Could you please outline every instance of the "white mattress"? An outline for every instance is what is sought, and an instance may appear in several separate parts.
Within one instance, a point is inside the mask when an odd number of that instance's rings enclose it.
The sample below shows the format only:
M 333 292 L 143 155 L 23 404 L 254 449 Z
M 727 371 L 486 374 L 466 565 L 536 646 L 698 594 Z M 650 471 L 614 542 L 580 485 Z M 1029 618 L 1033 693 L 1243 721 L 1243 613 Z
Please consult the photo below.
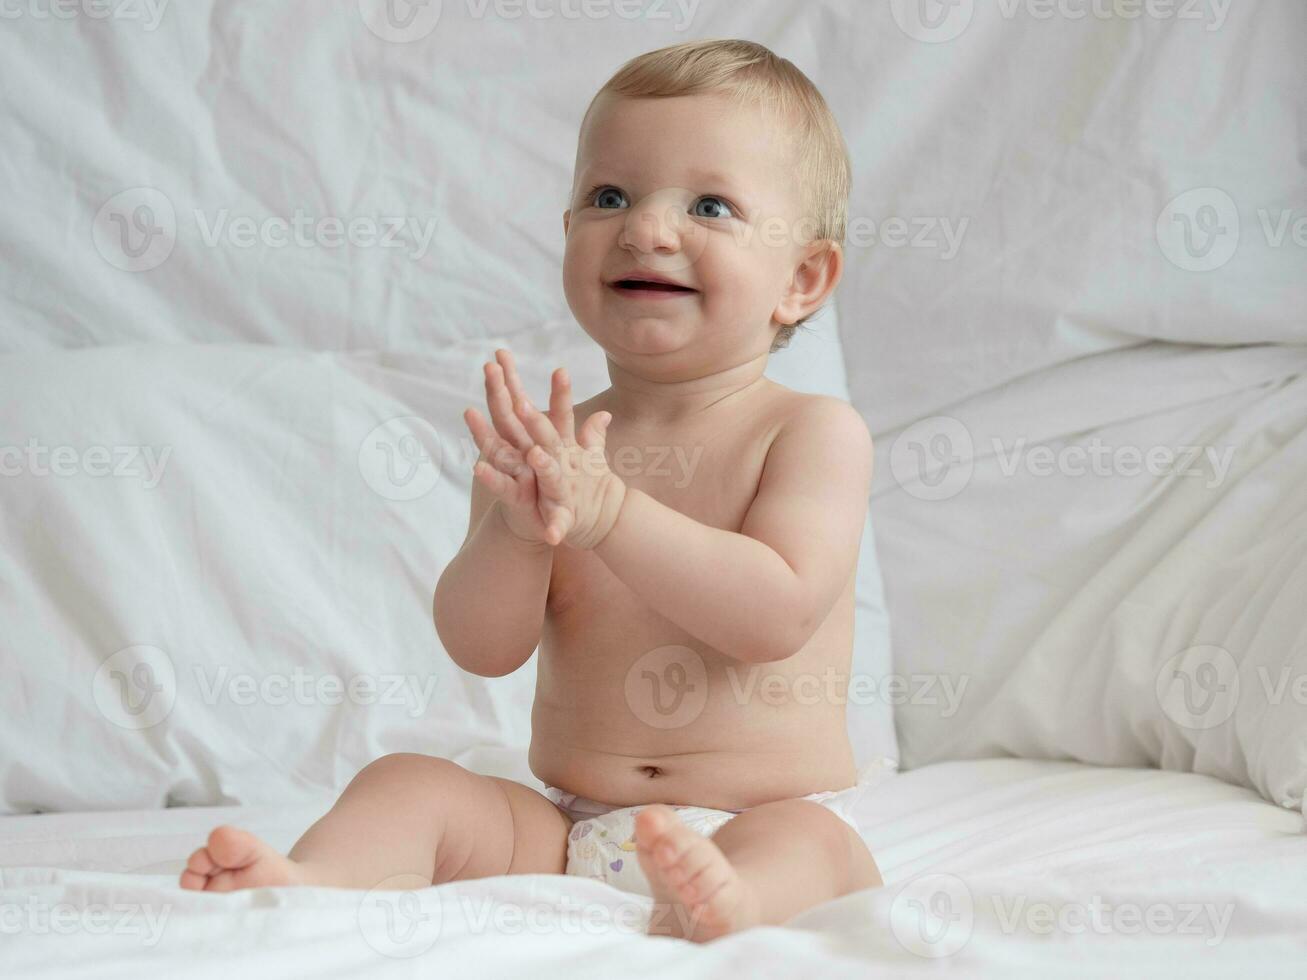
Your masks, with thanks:
M 946 963 L 973 973 L 1185 976 L 1292 975 L 1307 955 L 1307 895 L 1300 872 L 1307 864 L 1301 814 L 1268 804 L 1249 791 L 1199 775 L 1024 760 L 942 763 L 893 777 L 862 801 L 857 816 L 888 885 L 809 910 L 784 927 L 753 930 L 703 947 L 642 936 L 645 900 L 595 882 L 559 876 L 495 878 L 431 888 L 415 896 L 439 928 L 424 951 L 413 957 L 384 956 L 366 940 L 360 892 L 322 889 L 265 889 L 225 896 L 182 892 L 173 883 L 187 853 L 216 822 L 244 825 L 284 848 L 331 802 L 325 799 L 295 807 L 200 808 L 9 817 L 0 823 L 0 974 L 7 976 L 242 976 L 424 976 L 534 977 L 605 975 L 719 976 L 740 969 L 779 975 L 862 976 L 936 970 Z M 914 901 L 931 908 L 941 917 L 920 920 Z

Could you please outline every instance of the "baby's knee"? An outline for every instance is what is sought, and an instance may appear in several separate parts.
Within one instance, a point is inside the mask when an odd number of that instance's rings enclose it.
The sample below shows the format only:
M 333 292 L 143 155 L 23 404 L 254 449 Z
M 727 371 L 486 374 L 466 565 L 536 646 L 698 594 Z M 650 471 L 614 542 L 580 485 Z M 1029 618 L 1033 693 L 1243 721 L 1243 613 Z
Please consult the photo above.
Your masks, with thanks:
M 400 752 L 382 756 L 367 765 L 357 773 L 351 785 L 377 783 L 415 785 L 447 782 L 467 777 L 470 773 L 462 767 L 447 759 L 414 753 Z

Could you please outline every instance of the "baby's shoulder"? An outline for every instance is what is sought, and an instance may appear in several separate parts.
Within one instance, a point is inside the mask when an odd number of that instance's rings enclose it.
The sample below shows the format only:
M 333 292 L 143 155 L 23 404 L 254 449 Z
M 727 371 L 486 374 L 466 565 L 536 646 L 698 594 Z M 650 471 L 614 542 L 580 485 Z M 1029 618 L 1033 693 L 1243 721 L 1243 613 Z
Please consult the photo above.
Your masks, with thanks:
M 773 382 L 776 413 L 776 438 L 817 438 L 824 442 L 871 445 L 871 435 L 861 415 L 853 405 L 839 397 L 795 391 Z

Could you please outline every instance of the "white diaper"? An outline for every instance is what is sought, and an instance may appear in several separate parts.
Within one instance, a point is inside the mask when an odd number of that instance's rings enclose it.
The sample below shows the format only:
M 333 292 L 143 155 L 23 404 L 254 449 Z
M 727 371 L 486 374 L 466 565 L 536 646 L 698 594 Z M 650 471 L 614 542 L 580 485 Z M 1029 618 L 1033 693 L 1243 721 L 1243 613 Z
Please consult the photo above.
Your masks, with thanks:
M 566 873 L 599 880 L 626 891 L 652 897 L 649 885 L 637 859 L 634 833 L 635 817 L 645 806 L 615 807 L 547 786 L 544 794 L 574 821 L 568 840 Z M 837 815 L 857 832 L 853 809 L 865 792 L 893 771 L 893 762 L 879 758 L 860 773 L 856 785 L 845 790 L 820 792 L 801 797 L 820 804 Z M 710 836 L 744 810 L 721 810 L 689 805 L 672 805 L 680 820 L 702 836 Z

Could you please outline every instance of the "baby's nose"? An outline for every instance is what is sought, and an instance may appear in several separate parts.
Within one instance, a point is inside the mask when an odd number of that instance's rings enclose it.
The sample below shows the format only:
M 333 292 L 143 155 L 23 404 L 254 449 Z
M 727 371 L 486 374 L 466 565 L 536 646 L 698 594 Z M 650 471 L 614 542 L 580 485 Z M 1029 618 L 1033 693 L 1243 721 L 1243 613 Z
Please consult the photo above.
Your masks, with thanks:
M 681 248 L 682 236 L 687 232 L 688 217 L 678 195 L 666 192 L 661 192 L 650 196 L 628 211 L 621 243 L 644 253 L 665 252 L 675 252 Z

